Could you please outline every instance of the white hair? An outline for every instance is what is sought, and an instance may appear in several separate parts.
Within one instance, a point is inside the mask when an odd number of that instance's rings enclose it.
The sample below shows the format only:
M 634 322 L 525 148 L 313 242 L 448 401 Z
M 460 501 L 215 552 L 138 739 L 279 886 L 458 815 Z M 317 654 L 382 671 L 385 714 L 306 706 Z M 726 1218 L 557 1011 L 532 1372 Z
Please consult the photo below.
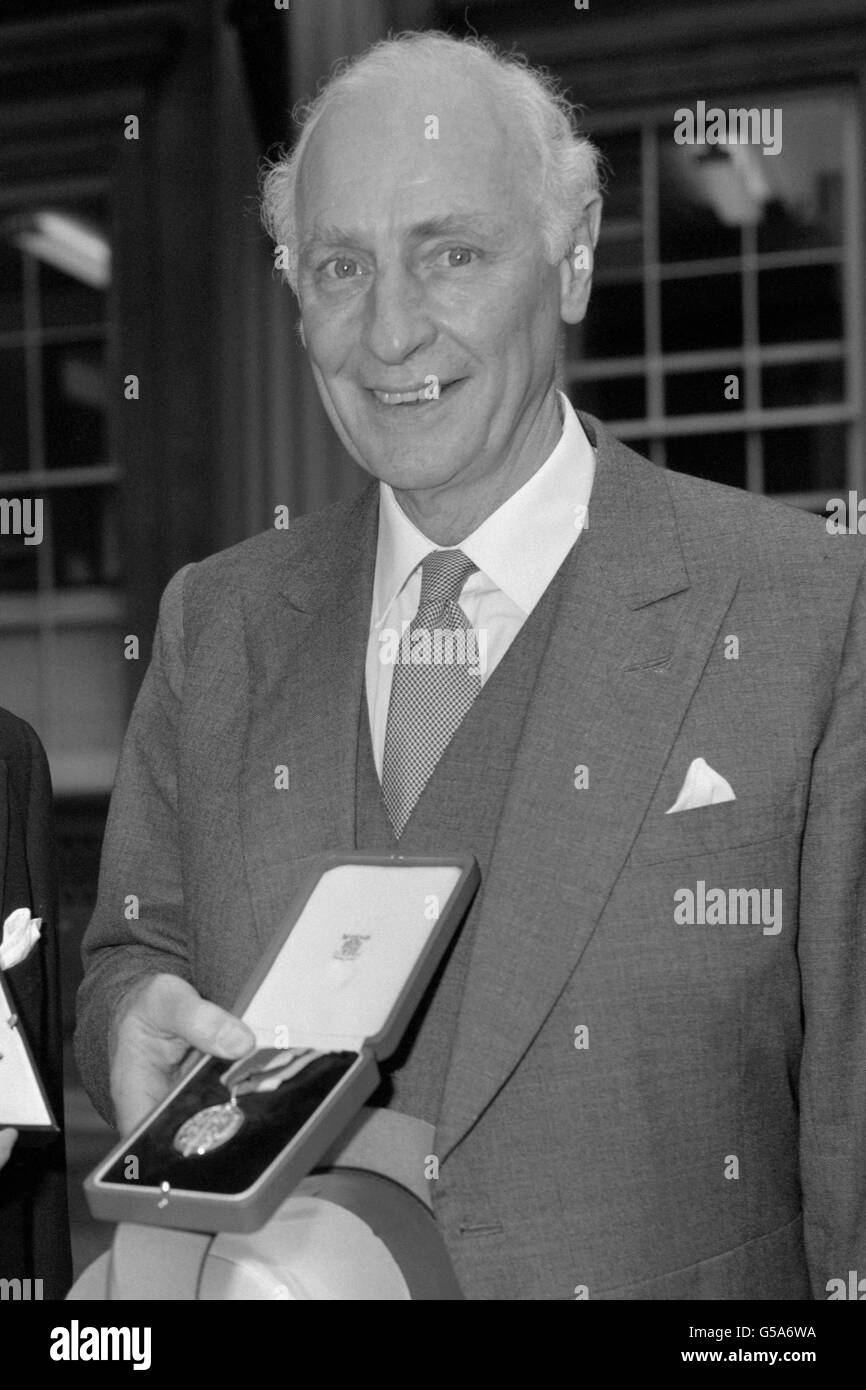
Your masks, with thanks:
M 296 225 L 296 188 L 298 171 L 308 142 L 322 115 L 342 97 L 369 88 L 378 81 L 385 85 L 414 77 L 419 81 L 436 69 L 452 73 L 459 63 L 469 82 L 483 83 L 505 101 L 526 138 L 538 176 L 536 206 L 546 257 L 554 265 L 572 249 L 587 201 L 601 189 L 601 155 L 591 142 L 577 131 L 574 109 L 557 82 L 546 70 L 533 67 L 523 55 L 501 53 L 490 41 L 472 38 L 455 39 L 440 31 L 408 31 L 380 41 L 356 58 L 341 60 L 313 100 L 296 106 L 292 115 L 301 132 L 292 150 L 281 149 L 276 158 L 265 162 L 261 175 L 261 213 L 263 225 L 275 243 L 288 249 L 283 277 L 297 294 L 298 252 Z

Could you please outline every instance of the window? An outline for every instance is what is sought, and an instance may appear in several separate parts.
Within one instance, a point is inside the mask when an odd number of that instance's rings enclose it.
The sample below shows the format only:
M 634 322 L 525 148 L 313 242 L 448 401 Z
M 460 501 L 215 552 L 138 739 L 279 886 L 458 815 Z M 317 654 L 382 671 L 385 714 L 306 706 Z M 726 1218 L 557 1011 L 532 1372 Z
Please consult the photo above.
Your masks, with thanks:
M 4 424 L 0 437 L 0 499 L 3 503 L 0 578 L 0 702 L 33 722 L 48 747 L 57 790 L 73 792 L 105 791 L 110 785 L 125 718 L 121 633 L 123 606 L 117 470 L 109 454 L 107 386 L 108 308 L 111 262 L 104 200 L 92 196 L 0 210 L 0 408 Z
M 709 107 L 781 110 L 781 150 L 766 156 L 758 144 L 679 144 L 674 140 L 676 104 L 591 132 L 610 165 L 610 181 L 587 322 L 567 331 L 568 386 L 575 404 L 605 419 L 618 435 L 662 465 L 777 497 L 816 511 L 824 511 L 829 496 L 864 486 L 860 298 L 861 249 L 856 235 L 861 155 L 855 98 L 841 86 L 817 92 L 706 102 Z

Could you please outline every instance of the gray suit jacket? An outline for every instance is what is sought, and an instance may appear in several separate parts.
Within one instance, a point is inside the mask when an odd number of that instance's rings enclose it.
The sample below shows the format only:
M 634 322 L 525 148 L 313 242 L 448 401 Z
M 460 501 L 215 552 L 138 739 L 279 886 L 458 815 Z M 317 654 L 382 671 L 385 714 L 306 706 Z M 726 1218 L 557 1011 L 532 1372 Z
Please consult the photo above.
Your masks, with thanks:
M 587 531 L 578 542 L 513 771 L 484 895 L 436 1141 L 441 1171 L 432 1198 L 464 1291 L 469 1298 L 749 1299 L 826 1297 L 826 1281 L 866 1267 L 866 933 L 863 865 L 866 822 L 863 542 L 828 534 L 819 520 L 734 490 L 655 469 L 582 415 L 599 457 Z M 184 569 L 166 588 L 151 667 L 129 726 L 107 829 L 97 910 L 86 937 L 78 1039 L 79 1064 L 99 1107 L 108 1114 L 106 1041 L 111 1008 L 144 971 L 173 970 L 228 1007 L 278 922 L 312 856 L 353 843 L 355 753 L 376 540 L 376 487 L 357 498 Z M 780 931 L 742 914 L 734 924 L 679 924 L 681 889 L 699 896 L 703 890 L 760 889 L 782 894 Z M 737 800 L 668 816 L 693 759 L 702 757 L 731 784 Z M 290 790 L 274 790 L 274 768 L 289 766 Z M 124 914 L 128 894 L 141 900 L 137 921 Z

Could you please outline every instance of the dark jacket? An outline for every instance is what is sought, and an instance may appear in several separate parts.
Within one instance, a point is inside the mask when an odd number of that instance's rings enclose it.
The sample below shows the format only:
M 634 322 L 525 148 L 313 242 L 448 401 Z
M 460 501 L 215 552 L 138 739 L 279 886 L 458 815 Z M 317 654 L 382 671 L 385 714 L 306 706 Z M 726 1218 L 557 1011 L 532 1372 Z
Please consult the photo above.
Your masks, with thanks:
M 0 708 L 0 927 L 11 912 L 24 906 L 43 921 L 41 940 L 25 960 L 3 973 L 4 983 L 20 1018 L 57 1122 L 63 1124 L 62 1037 L 58 951 L 57 894 L 50 773 L 42 746 L 30 726 Z M 41 1280 L 44 1299 L 63 1299 L 71 1281 L 71 1259 L 66 1190 L 65 1148 L 62 1135 L 46 1141 L 44 1135 L 22 1131 L 0 1178 L 0 1278 Z

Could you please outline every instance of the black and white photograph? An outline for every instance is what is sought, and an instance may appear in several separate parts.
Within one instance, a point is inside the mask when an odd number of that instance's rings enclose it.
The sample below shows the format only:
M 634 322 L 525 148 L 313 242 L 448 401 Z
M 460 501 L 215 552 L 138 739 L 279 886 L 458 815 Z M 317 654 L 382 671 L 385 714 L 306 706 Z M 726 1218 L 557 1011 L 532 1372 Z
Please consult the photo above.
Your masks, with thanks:
M 227 1320 L 179 1302 L 570 1301 L 587 1354 L 647 1368 L 718 1362 L 829 1364 L 854 1331 L 843 1314 L 787 1305 L 866 1300 L 866 15 L 858 0 L 7 0 L 0 10 L 0 1177 L 0 1312 L 41 1317 L 35 1355 L 49 1377 L 101 1360 L 160 1375 L 171 1339 Z

